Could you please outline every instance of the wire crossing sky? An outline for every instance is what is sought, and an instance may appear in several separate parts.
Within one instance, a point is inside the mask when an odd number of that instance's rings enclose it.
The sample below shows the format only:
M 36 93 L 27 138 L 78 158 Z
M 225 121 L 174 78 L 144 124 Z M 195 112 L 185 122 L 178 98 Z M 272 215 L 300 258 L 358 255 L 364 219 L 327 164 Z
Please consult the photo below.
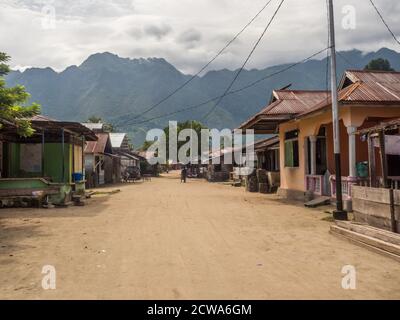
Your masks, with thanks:
M 0 36 L 1 50 L 7 52 L 12 58 L 11 64 L 13 68 L 40 67 L 51 67 L 60 72 L 70 65 L 80 65 L 90 54 L 108 51 L 123 57 L 135 58 L 144 57 L 160 57 L 164 58 L 185 73 L 194 74 L 217 54 L 220 49 L 238 32 L 245 22 L 250 20 L 265 4 L 266 0 L 151 0 L 1 0 L 0 7 Z M 271 27 L 271 34 L 266 42 L 261 44 L 246 68 L 263 68 L 267 66 L 296 61 L 326 46 L 326 18 L 325 1 L 315 0 L 288 0 L 279 18 Z M 338 50 L 347 50 L 355 48 L 366 51 L 371 51 L 386 47 L 397 50 L 397 45 L 369 1 L 351 0 L 335 0 L 335 14 Z M 224 52 L 213 64 L 212 69 L 226 68 L 233 70 L 239 69 L 249 48 L 256 41 L 272 11 L 268 10 L 246 30 L 244 35 Z M 395 35 L 399 40 L 400 26 L 397 22 L 400 11 L 400 0 L 373 0 L 376 6 Z
M 143 123 L 175 114 L 202 107 L 210 103 L 215 102 L 211 109 L 207 112 L 202 120 L 206 120 L 209 115 L 212 114 L 224 97 L 233 93 L 242 91 L 268 78 L 287 71 L 300 63 L 308 60 L 320 54 L 323 50 L 318 52 L 299 62 L 289 65 L 289 67 L 281 70 L 276 73 L 260 79 L 253 83 L 234 91 L 230 91 L 233 85 L 238 78 L 263 38 L 285 0 L 281 0 L 277 8 L 255 44 L 248 55 L 241 67 L 236 73 L 234 77 L 222 95 L 192 106 L 183 108 L 171 113 L 169 113 L 159 116 L 143 120 L 137 123 Z M 400 43 L 396 36 L 382 15 L 380 11 L 372 0 L 370 2 L 390 34 L 398 44 Z M 239 34 L 251 24 L 255 19 L 265 8 L 270 3 L 268 2 L 263 8 L 242 30 Z M 353 12 L 352 19 L 347 20 L 346 25 L 342 20 L 342 24 L 348 26 L 356 23 L 354 16 L 354 10 Z M 329 65 L 327 60 L 326 83 L 327 91 L 328 93 L 328 69 Z M 339 56 L 344 59 L 346 63 L 351 64 L 338 52 Z M 228 47 L 237 37 L 236 35 L 228 44 Z M 352 13 L 352 8 L 347 8 L 345 11 Z M 213 61 L 216 59 L 214 58 L 202 69 L 204 69 Z M 327 49 L 329 49 L 329 31 L 328 34 L 328 45 Z M 326 2 L 327 8 L 328 13 L 328 2 Z M 327 14 L 327 19 L 329 22 L 329 17 Z M 166 97 L 169 98 L 174 92 L 170 95 Z M 133 118 L 134 121 L 138 116 Z M 182 86 L 178 88 L 178 90 L 182 88 Z M 224 50 L 225 46 L 220 52 Z M 188 83 L 187 81 L 184 85 Z M 327 29 L 329 29 L 328 25 Z
M 140 114 L 133 117 L 132 119 L 136 119 L 143 116 L 149 112 L 153 110 L 171 97 L 179 91 L 185 87 L 205 70 L 238 38 L 260 15 L 268 6 L 272 0 L 269 0 L 261 9 L 232 39 L 209 61 L 198 71 L 190 78 L 180 86 L 178 87 L 165 97 L 155 104 L 146 109 Z

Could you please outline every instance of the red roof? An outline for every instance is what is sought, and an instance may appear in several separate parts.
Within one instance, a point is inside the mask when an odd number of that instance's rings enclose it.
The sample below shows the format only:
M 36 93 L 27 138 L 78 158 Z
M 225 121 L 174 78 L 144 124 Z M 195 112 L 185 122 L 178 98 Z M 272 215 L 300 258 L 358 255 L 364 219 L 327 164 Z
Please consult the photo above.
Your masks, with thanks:
M 342 88 L 350 81 L 355 84 L 359 84 L 345 100 L 348 101 L 387 102 L 400 102 L 400 72 L 372 71 L 349 70 L 345 74 L 341 84 Z
M 266 107 L 260 112 L 257 114 L 298 114 L 303 112 L 307 110 L 317 103 L 324 99 L 327 95 L 327 91 L 315 91 L 293 90 L 273 90 L 273 96 L 272 103 Z
M 328 92 L 326 91 L 317 91 L 295 90 L 274 90 L 272 96 L 271 103 L 254 116 L 238 127 L 244 129 L 258 118 L 267 116 L 270 120 L 276 119 L 276 121 L 282 120 L 281 115 L 287 116 L 288 115 L 296 115 L 308 110 L 317 103 L 327 98 Z
M 345 72 L 339 87 L 338 100 L 343 104 L 358 104 L 362 103 L 367 104 L 400 104 L 400 72 L 382 71 L 352 70 L 349 70 Z M 322 109 L 327 107 L 331 107 L 331 102 L 329 97 L 329 101 L 325 100 L 315 105 L 309 110 L 302 113 L 300 117 Z
M 88 154 L 94 153 L 95 154 L 101 154 L 105 153 L 107 147 L 107 143 L 109 143 L 109 137 L 108 133 L 97 133 L 96 135 L 98 139 L 97 141 L 88 141 L 86 144 L 84 152 Z

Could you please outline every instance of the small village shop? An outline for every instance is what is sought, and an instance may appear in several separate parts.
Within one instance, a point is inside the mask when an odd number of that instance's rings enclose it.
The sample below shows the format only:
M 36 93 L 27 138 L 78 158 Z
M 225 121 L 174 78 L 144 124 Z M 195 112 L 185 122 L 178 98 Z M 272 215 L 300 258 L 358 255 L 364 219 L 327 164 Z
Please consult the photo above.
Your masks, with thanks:
M 35 132 L 31 137 L 22 137 L 17 134 L 17 128 L 9 123 L 1 131 L 1 167 L 0 194 L 3 198 L 39 195 L 50 196 L 51 200 L 57 203 L 66 202 L 71 199 L 72 191 L 83 191 L 82 182 L 84 178 L 84 158 L 83 149 L 86 141 L 94 141 L 98 139 L 93 132 L 79 123 L 59 121 L 42 116 L 34 116 L 31 121 Z

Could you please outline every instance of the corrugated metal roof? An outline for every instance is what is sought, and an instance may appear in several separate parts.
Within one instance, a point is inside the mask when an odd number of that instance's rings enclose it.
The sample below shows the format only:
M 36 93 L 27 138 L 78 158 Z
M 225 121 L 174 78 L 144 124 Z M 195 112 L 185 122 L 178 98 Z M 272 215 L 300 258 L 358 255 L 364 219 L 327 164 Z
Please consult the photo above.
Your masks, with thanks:
M 90 153 L 100 154 L 105 153 L 109 137 L 109 133 L 97 133 L 96 135 L 98 139 L 97 141 L 90 141 L 86 143 L 84 152 L 87 153 L 92 154 Z
M 42 115 L 37 115 L 28 119 L 31 121 L 32 125 L 35 129 L 44 129 L 49 132 L 50 131 L 57 131 L 62 129 L 62 128 L 74 133 L 77 135 L 82 135 L 89 141 L 94 141 L 97 139 L 94 132 L 80 123 L 79 122 L 63 121 L 58 120 Z
M 267 148 L 279 143 L 279 136 L 275 136 L 270 138 L 269 138 L 261 140 L 262 141 L 257 141 L 254 146 L 256 152 L 257 151 L 263 150 L 267 149 Z
M 376 82 L 374 83 L 363 83 L 354 90 L 344 101 L 354 101 L 377 102 L 400 102 L 400 83 L 386 83 Z
M 360 81 L 366 83 L 384 82 L 389 83 L 400 83 L 400 73 L 395 71 L 381 71 L 361 70 L 347 70 L 344 76 L 349 78 L 354 82 Z
M 271 103 L 254 116 L 239 126 L 240 129 L 252 128 L 250 124 L 260 118 L 264 120 L 269 120 L 281 119 L 280 115 L 297 115 L 312 108 L 317 103 L 327 98 L 328 92 L 326 91 L 316 91 L 294 90 L 289 90 L 273 90 L 273 99 L 271 99 Z
M 293 90 L 275 90 L 273 94 L 276 100 L 276 101 L 271 104 L 264 109 L 258 114 L 296 114 L 301 113 L 309 109 L 314 105 L 322 100 L 326 97 L 327 93 L 326 91 L 315 91 Z
M 345 72 L 340 85 L 338 95 L 338 100 L 343 104 L 361 103 L 374 104 L 400 104 L 400 72 L 373 71 L 361 70 L 349 70 Z M 331 108 L 331 103 L 330 98 L 321 102 L 312 107 L 311 109 L 302 113 L 299 117 L 305 116 L 311 113 L 327 107 Z

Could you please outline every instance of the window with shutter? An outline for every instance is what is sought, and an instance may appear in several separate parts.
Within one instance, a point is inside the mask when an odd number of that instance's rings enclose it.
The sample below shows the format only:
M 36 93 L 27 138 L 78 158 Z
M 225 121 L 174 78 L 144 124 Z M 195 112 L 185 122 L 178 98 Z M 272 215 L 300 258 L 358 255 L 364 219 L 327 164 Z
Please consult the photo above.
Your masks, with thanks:
M 299 167 L 299 154 L 298 135 L 298 131 L 296 130 L 285 133 L 285 167 Z

